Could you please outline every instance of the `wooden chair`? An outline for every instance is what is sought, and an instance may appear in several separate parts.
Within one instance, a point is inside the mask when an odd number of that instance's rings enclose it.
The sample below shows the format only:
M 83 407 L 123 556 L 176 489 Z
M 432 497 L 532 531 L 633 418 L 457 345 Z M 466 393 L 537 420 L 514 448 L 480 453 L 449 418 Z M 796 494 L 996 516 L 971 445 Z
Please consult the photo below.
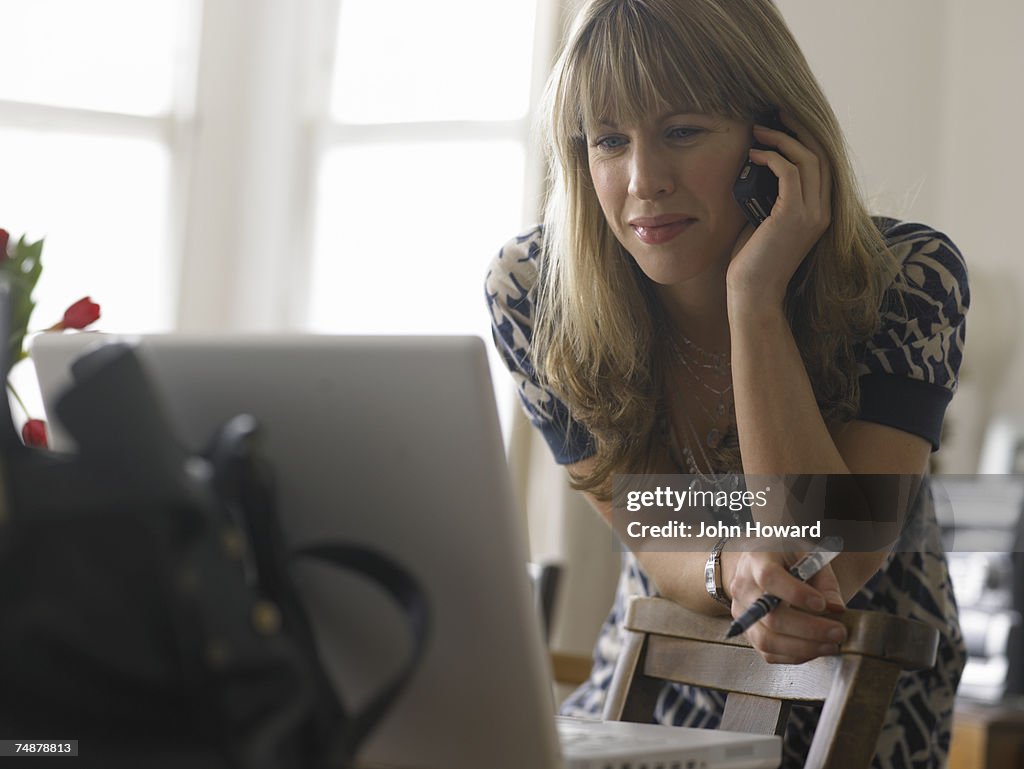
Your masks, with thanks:
M 635 598 L 627 609 L 625 643 L 613 676 L 604 711 L 604 719 L 650 722 L 657 695 L 666 680 L 721 690 L 727 693 L 721 729 L 760 734 L 783 734 L 791 704 L 824 703 L 805 766 L 810 769 L 858 769 L 869 766 L 900 671 L 934 666 L 939 631 L 924 623 L 877 612 L 849 610 L 836 617 L 847 627 L 848 637 L 838 655 L 819 658 L 800 665 L 770 665 L 741 637 L 725 639 L 729 619 L 699 615 L 665 599 Z
M 560 563 L 548 561 L 546 562 L 528 562 L 527 567 L 532 583 L 535 606 L 540 618 L 545 640 L 549 640 L 554 621 L 563 568 Z M 592 661 L 591 657 L 569 652 L 564 652 L 551 650 L 549 653 L 554 681 L 559 684 L 577 686 L 587 680 L 591 671 Z
M 533 588 L 534 601 L 537 612 L 540 619 L 545 640 L 549 640 L 554 618 L 558 595 L 561 585 L 562 567 L 559 563 L 549 561 L 545 562 L 528 562 L 527 567 Z

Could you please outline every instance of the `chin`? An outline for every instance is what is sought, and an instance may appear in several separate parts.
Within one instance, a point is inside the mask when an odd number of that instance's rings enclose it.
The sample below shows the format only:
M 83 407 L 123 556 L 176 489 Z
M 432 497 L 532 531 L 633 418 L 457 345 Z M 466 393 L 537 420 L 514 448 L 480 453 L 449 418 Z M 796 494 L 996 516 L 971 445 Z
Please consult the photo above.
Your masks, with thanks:
M 652 265 L 648 262 L 637 261 L 641 271 L 652 283 L 664 286 L 669 286 L 684 283 L 696 277 L 705 270 L 681 269 L 679 264 L 667 265 Z
M 651 253 L 649 246 L 644 245 L 642 248 L 628 251 L 635 262 L 645 276 L 655 284 L 667 286 L 683 283 L 696 277 L 711 268 L 712 264 L 704 260 L 698 261 L 693 254 L 678 253 Z

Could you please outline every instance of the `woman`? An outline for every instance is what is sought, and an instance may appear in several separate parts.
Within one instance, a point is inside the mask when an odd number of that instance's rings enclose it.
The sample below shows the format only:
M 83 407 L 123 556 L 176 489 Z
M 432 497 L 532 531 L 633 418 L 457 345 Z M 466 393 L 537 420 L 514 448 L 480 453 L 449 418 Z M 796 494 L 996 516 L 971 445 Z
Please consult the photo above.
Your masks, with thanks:
M 544 115 L 551 184 L 543 225 L 509 242 L 492 264 L 486 283 L 496 342 L 516 381 L 527 414 L 600 514 L 610 520 L 613 473 L 710 473 L 924 474 L 957 382 L 968 299 L 965 264 L 952 242 L 925 226 L 869 217 L 858 194 L 837 120 L 783 20 L 769 0 L 590 0 L 582 9 L 549 81 Z M 627 595 L 660 594 L 699 612 L 737 616 L 765 591 L 780 596 L 784 604 L 746 634 L 768 662 L 795 663 L 835 652 L 845 629 L 827 613 L 847 606 L 895 612 L 934 624 L 942 635 L 937 666 L 901 679 L 876 752 L 876 766 L 941 766 L 948 750 L 953 698 L 966 655 L 926 484 L 915 502 L 916 548 L 844 553 L 805 585 L 786 573 L 793 554 L 756 552 L 736 541 L 708 541 L 709 552 L 643 552 L 627 555 L 615 605 L 598 641 L 592 678 L 562 708 L 573 715 L 599 715 L 619 645 L 618 624 Z M 660 695 L 654 717 L 662 723 L 716 727 L 723 701 L 712 692 L 669 684 Z M 732 196 L 732 187 L 747 159 L 778 177 L 778 197 L 765 222 L 753 228 Z M 786 765 L 801 766 L 817 713 L 796 708 L 786 733 Z M 759 124 L 777 106 L 789 133 Z M 705 565 L 719 566 L 722 580 L 705 589 Z

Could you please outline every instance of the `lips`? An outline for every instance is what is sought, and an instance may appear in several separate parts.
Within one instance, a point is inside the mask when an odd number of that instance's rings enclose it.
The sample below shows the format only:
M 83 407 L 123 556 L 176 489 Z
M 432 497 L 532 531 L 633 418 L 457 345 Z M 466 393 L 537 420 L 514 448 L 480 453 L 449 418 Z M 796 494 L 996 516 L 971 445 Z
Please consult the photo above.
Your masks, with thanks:
M 646 244 L 653 245 L 660 245 L 668 242 L 684 232 L 697 219 L 681 214 L 668 214 L 654 217 L 640 217 L 630 220 L 629 224 L 633 229 L 639 240 Z

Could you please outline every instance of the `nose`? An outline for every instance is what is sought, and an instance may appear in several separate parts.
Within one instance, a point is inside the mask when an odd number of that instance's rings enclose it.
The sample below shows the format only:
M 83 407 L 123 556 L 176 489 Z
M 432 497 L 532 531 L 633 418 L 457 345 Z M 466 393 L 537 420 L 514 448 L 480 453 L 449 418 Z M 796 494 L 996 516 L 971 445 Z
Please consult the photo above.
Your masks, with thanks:
M 634 142 L 630 169 L 629 194 L 641 200 L 654 200 L 673 194 L 675 186 L 670 164 L 657 147 L 648 143 Z

